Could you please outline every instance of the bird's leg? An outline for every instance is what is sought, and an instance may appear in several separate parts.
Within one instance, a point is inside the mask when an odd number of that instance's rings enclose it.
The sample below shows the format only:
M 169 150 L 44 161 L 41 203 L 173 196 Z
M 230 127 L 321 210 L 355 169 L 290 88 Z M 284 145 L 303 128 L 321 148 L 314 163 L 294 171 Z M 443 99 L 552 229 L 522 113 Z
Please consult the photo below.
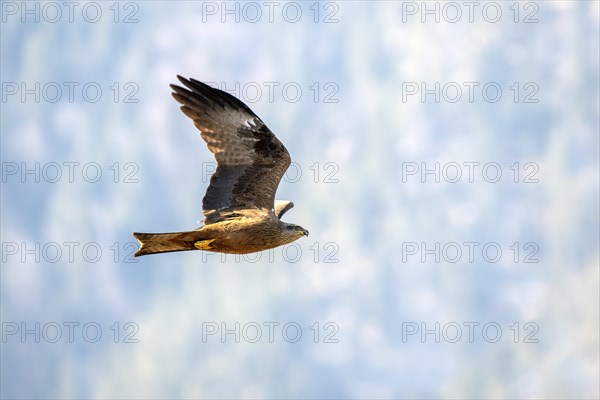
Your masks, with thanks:
M 210 239 L 206 240 L 203 240 L 197 241 L 194 243 L 194 247 L 199 250 L 211 250 L 214 248 L 210 245 L 217 239 Z

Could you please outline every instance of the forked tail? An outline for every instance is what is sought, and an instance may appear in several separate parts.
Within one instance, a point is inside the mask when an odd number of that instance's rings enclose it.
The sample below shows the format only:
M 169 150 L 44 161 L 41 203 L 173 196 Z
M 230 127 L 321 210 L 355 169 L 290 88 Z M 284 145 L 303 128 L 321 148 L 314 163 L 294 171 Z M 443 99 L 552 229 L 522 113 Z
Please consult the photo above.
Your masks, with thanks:
M 203 239 L 202 234 L 198 231 L 192 231 L 190 232 L 166 233 L 142 233 L 134 232 L 133 236 L 140 242 L 141 246 L 139 250 L 133 255 L 137 257 L 150 254 L 194 250 L 198 249 L 194 245 L 195 242 Z

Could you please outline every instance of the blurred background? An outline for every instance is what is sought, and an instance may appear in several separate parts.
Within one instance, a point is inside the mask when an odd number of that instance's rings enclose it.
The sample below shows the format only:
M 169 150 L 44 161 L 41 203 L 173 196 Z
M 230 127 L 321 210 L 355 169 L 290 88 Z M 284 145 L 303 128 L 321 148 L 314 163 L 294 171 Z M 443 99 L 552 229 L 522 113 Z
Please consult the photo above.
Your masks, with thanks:
M 11 398 L 599 398 L 599 2 L 569 2 L 226 2 L 158 1 L 61 3 L 3 1 L 1 32 L 2 265 L 1 270 L 1 397 Z M 215 162 L 196 130 L 169 93 L 178 73 L 224 88 L 248 104 L 288 148 L 294 161 L 276 196 L 296 203 L 283 219 L 309 229 L 311 235 L 281 249 L 239 257 L 189 251 L 132 259 L 137 246 L 130 233 L 193 230 L 201 225 L 201 201 Z

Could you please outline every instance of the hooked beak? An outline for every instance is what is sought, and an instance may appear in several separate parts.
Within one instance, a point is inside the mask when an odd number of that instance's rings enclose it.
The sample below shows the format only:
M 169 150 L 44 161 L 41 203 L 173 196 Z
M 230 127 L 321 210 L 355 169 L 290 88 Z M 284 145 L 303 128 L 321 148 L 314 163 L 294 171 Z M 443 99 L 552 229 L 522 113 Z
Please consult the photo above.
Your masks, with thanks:
M 308 238 L 309 234 L 308 230 L 304 229 L 303 232 L 304 236 L 307 236 Z

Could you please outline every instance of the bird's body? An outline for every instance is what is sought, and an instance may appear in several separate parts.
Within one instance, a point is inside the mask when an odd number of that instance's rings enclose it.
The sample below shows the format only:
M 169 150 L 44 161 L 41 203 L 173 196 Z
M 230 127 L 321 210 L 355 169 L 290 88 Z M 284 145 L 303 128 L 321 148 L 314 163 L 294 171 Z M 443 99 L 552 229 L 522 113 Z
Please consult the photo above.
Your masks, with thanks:
M 203 250 L 234 254 L 245 254 L 268 249 L 290 243 L 304 235 L 303 231 L 297 229 L 297 225 L 287 224 L 281 221 L 274 215 L 253 209 L 237 210 L 236 215 L 211 224 L 206 225 L 195 231 L 174 233 L 151 234 L 135 233 L 134 235 L 143 245 L 138 255 L 187 250 Z
M 242 102 L 229 94 L 192 79 L 178 78 L 188 89 L 172 85 L 174 98 L 182 104 L 181 110 L 193 120 L 219 164 L 203 200 L 204 226 L 195 231 L 171 233 L 134 233 L 134 237 L 140 241 L 141 246 L 135 256 L 167 252 L 191 250 L 203 250 L 235 254 L 245 254 L 272 248 L 290 243 L 309 233 L 300 226 L 282 222 L 280 217 L 294 205 L 289 201 L 274 201 L 276 189 L 291 160 L 289 154 L 283 145 L 258 117 Z

